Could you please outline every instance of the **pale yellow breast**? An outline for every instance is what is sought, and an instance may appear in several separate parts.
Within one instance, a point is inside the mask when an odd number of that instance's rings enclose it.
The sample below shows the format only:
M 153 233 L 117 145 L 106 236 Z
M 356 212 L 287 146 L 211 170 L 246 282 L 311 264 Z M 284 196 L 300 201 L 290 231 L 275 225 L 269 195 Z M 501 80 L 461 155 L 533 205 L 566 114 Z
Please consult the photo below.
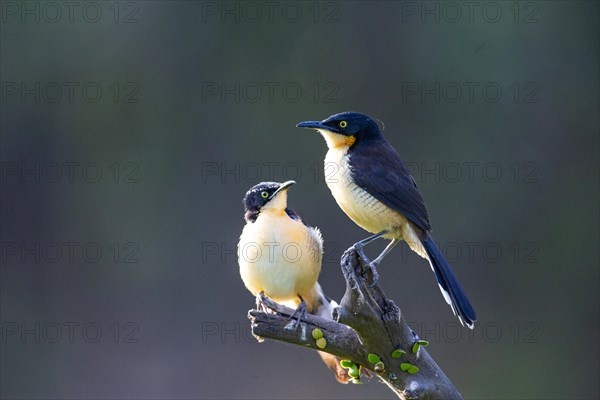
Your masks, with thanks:
M 308 297 L 314 286 L 320 273 L 323 250 L 320 232 L 315 228 L 309 228 L 300 221 L 290 219 L 285 213 L 273 211 L 262 212 L 254 223 L 248 223 L 244 228 L 238 246 L 238 261 L 240 268 L 240 274 L 247 288 L 255 295 L 260 292 L 264 292 L 267 296 L 279 302 L 296 302 L 298 294 Z

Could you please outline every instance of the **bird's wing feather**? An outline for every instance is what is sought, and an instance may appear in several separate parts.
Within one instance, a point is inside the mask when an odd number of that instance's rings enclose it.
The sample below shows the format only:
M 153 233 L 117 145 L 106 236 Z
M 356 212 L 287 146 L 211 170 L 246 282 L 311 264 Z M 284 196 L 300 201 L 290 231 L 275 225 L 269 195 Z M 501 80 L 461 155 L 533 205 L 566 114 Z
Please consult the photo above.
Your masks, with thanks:
M 351 173 L 355 183 L 377 199 L 389 207 L 401 213 L 408 219 L 425 231 L 431 230 L 426 208 L 422 197 L 413 178 L 398 154 L 392 146 L 384 140 L 376 146 L 364 146 L 358 151 L 350 151 L 350 158 Z
M 298 213 L 297 213 L 292 209 L 288 207 L 285 210 L 286 213 L 291 219 L 296 220 L 300 220 L 301 222 L 301 219 Z

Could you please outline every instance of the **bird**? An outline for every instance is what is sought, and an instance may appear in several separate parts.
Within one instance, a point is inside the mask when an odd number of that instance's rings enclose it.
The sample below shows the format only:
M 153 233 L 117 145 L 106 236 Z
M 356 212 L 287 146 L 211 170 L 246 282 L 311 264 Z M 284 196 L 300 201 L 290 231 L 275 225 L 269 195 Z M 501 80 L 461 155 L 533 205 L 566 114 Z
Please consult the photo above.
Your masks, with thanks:
M 332 320 L 332 312 L 339 305 L 324 293 L 318 281 L 323 257 L 323 238 L 319 229 L 305 224 L 297 213 L 287 206 L 287 191 L 296 181 L 280 182 L 262 182 L 249 189 L 243 198 L 245 224 L 238 243 L 238 261 L 241 277 L 247 289 L 255 296 L 262 293 L 276 302 L 294 308 L 294 312 L 290 317 L 290 328 L 297 328 L 307 312 Z M 337 380 L 342 383 L 348 383 L 351 379 L 347 371 L 341 367 L 339 358 L 327 353 L 318 352 L 329 369 L 333 371 Z
M 443 296 L 463 326 L 473 329 L 476 318 L 476 313 L 458 279 L 431 236 L 431 226 L 424 201 L 415 181 L 398 153 L 387 140 L 375 120 L 365 114 L 354 112 L 344 112 L 332 115 L 321 121 L 307 121 L 299 123 L 297 127 L 316 130 L 323 136 L 329 149 L 325 157 L 326 182 L 338 205 L 351 220 L 373 235 L 354 244 L 354 248 L 361 257 L 366 258 L 363 247 L 379 238 L 391 239 L 385 250 L 369 264 L 374 285 L 378 279 L 377 267 L 388 253 L 403 239 L 413 251 L 429 261 Z

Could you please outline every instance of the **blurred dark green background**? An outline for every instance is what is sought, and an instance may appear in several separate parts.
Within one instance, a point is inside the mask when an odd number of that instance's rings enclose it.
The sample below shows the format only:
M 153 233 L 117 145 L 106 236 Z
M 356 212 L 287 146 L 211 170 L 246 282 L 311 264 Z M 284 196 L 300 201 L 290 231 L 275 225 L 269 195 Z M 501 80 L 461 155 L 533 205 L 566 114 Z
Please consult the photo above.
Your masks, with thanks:
M 403 247 L 393 252 L 379 269 L 383 285 L 421 337 L 431 341 L 429 351 L 467 399 L 598 398 L 599 258 L 598 246 L 599 5 L 593 1 L 464 2 L 236 2 L 162 1 L 53 3 L 1 1 L 1 55 L 2 260 L 1 271 L 1 392 L 2 398 L 151 398 L 392 398 L 392 393 L 376 380 L 361 386 L 339 386 L 312 351 L 278 343 L 255 343 L 245 314 L 255 303 L 238 276 L 235 248 L 243 223 L 241 199 L 248 188 L 262 180 L 298 180 L 290 195 L 291 206 L 310 224 L 321 228 L 327 244 L 321 283 L 330 296 L 339 300 L 345 287 L 337 262 L 344 249 L 367 235 L 340 212 L 323 181 L 322 161 L 327 148 L 318 134 L 294 128 L 297 122 L 348 110 L 360 111 L 385 121 L 385 134 L 411 167 L 428 205 L 435 238 L 444 248 L 478 312 L 479 321 L 474 333 L 460 328 L 441 296 L 427 264 Z M 385 243 L 379 243 L 368 251 L 374 255 Z

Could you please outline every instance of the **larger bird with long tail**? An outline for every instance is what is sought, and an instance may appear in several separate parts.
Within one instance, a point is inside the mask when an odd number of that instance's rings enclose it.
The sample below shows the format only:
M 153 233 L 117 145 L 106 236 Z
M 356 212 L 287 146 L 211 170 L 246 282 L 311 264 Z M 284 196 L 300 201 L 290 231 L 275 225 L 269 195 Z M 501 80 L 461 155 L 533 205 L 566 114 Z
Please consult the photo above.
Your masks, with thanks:
M 354 246 L 361 256 L 365 256 L 363 249 L 365 245 L 381 237 L 392 240 L 381 254 L 371 262 L 374 282 L 378 277 L 376 268 L 383 259 L 401 239 L 405 240 L 411 249 L 428 260 L 444 297 L 462 323 L 472 329 L 476 320 L 476 314 L 456 276 L 430 235 L 431 227 L 423 199 L 412 176 L 396 151 L 385 138 L 376 122 L 366 115 L 353 112 L 347 112 L 333 115 L 322 121 L 309 121 L 300 123 L 296 126 L 316 130 L 324 137 L 329 149 L 325 159 L 326 182 L 340 208 L 358 225 L 374 235 L 358 242 Z

